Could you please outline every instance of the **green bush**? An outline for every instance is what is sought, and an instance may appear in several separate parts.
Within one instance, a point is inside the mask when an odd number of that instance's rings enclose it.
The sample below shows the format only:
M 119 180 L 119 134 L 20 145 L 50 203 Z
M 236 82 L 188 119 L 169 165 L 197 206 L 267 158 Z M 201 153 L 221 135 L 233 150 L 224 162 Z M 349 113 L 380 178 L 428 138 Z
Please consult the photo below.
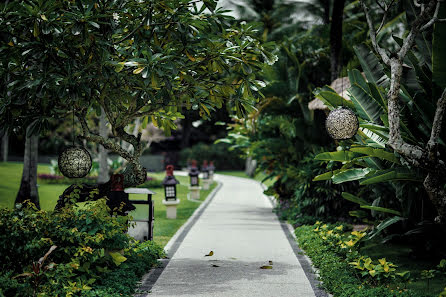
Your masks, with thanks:
M 185 149 L 180 152 L 180 166 L 185 167 L 187 166 L 189 161 L 193 159 L 198 161 L 198 165 L 202 164 L 204 160 L 213 161 L 217 171 L 220 170 L 243 170 L 246 162 L 242 159 L 241 155 L 242 155 L 241 151 L 236 150 L 229 150 L 230 145 L 225 143 L 212 144 L 208 145 L 203 143 L 201 143 Z
M 383 297 L 430 297 L 431 295 L 416 292 L 409 290 L 394 290 L 381 283 L 374 286 L 357 274 L 354 268 L 348 263 L 349 259 L 358 255 L 356 249 L 351 250 L 353 255 L 348 255 L 348 253 L 342 252 L 342 245 L 348 237 L 337 232 L 330 233 L 327 237 L 327 232 L 336 230 L 334 227 L 328 227 L 321 228 L 320 223 L 313 226 L 302 226 L 296 229 L 295 232 L 299 245 L 311 259 L 315 267 L 319 268 L 319 273 L 320 279 L 324 288 L 336 297 L 374 297 L 378 296 Z M 335 238 L 338 233 L 342 238 L 342 244 L 338 238 Z M 333 241 L 328 237 L 333 236 Z M 322 232 L 318 229 L 325 229 Z M 357 235 L 358 238 L 362 235 Z
M 18 207 L 14 209 L 0 209 L 0 291 L 7 296 L 30 296 L 32 291 L 49 296 L 63 296 L 73 294 L 78 295 L 87 292 L 85 296 L 94 296 L 96 290 L 101 291 L 96 296 L 118 296 L 112 292 L 122 294 L 131 295 L 141 275 L 150 269 L 162 255 L 162 249 L 151 242 L 139 244 L 126 234 L 128 223 L 128 217 L 116 216 L 110 216 L 108 208 L 104 198 L 93 202 L 88 202 L 65 208 L 58 212 L 37 211 L 31 207 Z M 52 246 L 58 247 L 51 253 L 40 271 L 36 272 L 32 267 Z M 110 295 L 103 293 L 108 291 L 111 287 Z

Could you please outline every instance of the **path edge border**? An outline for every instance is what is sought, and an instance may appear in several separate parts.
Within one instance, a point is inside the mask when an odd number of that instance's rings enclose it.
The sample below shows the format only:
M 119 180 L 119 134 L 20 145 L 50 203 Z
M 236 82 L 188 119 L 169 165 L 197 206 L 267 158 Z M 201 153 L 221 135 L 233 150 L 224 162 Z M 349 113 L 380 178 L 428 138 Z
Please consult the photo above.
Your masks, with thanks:
M 218 192 L 224 184 L 220 181 L 216 181 L 217 185 L 212 191 L 200 205 L 199 207 L 195 209 L 193 213 L 188 219 L 176 232 L 168 242 L 164 248 L 167 258 L 163 259 L 158 259 L 159 263 L 158 265 L 154 267 L 147 273 L 142 277 L 141 282 L 133 296 L 136 297 L 143 297 L 147 296 L 159 277 L 167 266 L 179 247 L 182 242 L 191 229 Z
M 299 246 L 295 235 L 293 226 L 286 221 L 280 220 L 279 216 L 275 213 L 284 232 L 294 253 L 300 264 L 311 286 L 316 297 L 332 297 L 333 295 L 325 291 L 322 287 L 322 282 L 318 279 L 319 277 L 318 269 L 314 267 L 314 266 L 311 260 Z M 263 195 L 271 204 L 274 209 L 277 205 L 277 201 L 271 196 L 263 194 Z M 263 190 L 267 190 L 267 186 L 261 182 L 259 183 Z

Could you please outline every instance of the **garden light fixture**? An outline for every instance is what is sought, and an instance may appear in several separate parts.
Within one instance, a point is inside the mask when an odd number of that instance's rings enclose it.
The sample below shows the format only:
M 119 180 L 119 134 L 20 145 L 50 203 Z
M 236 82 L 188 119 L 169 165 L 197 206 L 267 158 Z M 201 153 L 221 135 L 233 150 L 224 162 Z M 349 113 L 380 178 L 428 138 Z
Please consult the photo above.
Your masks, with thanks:
M 332 110 L 327 117 L 326 122 L 326 129 L 328 133 L 333 139 L 338 140 L 344 140 L 352 138 L 356 133 L 359 128 L 359 122 L 357 116 L 350 108 L 342 107 Z
M 74 146 L 66 149 L 59 155 L 58 160 L 58 166 L 60 171 L 65 177 L 72 178 L 81 178 L 86 176 L 89 172 L 92 166 L 92 160 L 90 155 L 88 151 L 81 147 L 74 147 Z
M 196 162 L 197 161 L 193 160 L 192 161 L 191 167 L 189 172 L 190 180 L 190 186 L 193 187 L 198 187 L 199 185 L 199 174 L 200 172 L 197 167 Z
M 177 196 L 176 189 L 176 185 L 180 182 L 174 177 L 173 172 L 174 168 L 173 165 L 169 165 L 167 166 L 166 167 L 166 176 L 162 182 L 165 192 L 165 200 L 167 201 L 171 200 L 175 200 L 177 199 L 176 194 Z

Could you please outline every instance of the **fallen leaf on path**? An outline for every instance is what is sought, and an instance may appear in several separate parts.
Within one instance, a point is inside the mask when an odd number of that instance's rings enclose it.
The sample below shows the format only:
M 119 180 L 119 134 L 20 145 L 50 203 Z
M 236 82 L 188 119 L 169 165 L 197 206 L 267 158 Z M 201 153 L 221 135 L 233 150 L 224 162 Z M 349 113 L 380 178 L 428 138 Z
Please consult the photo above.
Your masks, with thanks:
M 273 265 L 273 261 L 269 260 L 269 265 Z
M 221 267 L 219 265 L 213 264 L 212 267 Z
M 272 266 L 268 265 L 264 265 L 259 268 L 261 269 L 272 269 Z
M 209 254 L 205 255 L 205 257 L 208 256 L 213 256 L 214 252 L 212 251 L 210 251 Z

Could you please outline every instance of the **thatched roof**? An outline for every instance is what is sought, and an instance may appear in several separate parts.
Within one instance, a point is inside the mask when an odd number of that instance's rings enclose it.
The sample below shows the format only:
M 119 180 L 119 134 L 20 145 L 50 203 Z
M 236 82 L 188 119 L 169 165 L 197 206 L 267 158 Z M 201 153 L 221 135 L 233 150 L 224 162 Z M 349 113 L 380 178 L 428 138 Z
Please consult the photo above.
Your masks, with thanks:
M 341 96 L 347 100 L 349 100 L 348 90 L 351 86 L 348 77 L 343 77 L 335 79 L 331 84 L 330 87 L 334 90 Z M 316 98 L 315 99 L 309 102 L 308 105 L 309 110 L 325 110 L 329 109 L 325 105 L 320 99 Z

